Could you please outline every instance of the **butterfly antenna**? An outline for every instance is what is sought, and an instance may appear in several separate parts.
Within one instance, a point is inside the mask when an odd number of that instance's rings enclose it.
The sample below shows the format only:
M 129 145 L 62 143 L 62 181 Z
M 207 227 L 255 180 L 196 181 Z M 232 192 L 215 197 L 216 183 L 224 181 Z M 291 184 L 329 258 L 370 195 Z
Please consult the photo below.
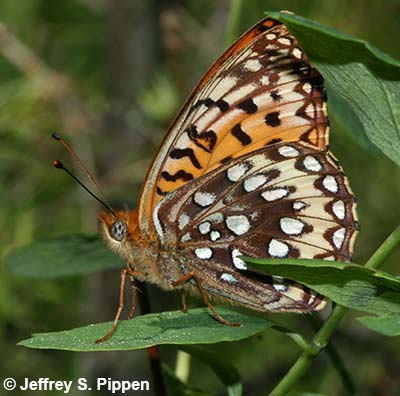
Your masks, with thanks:
M 54 139 L 60 142 L 68 151 L 73 158 L 77 161 L 88 177 L 93 183 L 96 187 L 101 196 L 104 201 L 107 202 L 105 195 L 99 185 L 95 178 L 88 169 L 83 162 L 68 143 L 57 133 L 55 132 L 50 135 L 54 138 Z
M 68 143 L 57 133 L 53 132 L 51 135 L 54 139 L 60 142 L 67 150 L 73 158 L 77 161 L 88 177 L 93 183 L 97 189 L 102 199 L 93 194 L 90 190 L 59 161 L 54 161 L 53 165 L 57 168 L 65 170 L 68 174 L 72 177 L 87 191 L 99 202 L 103 205 L 115 216 L 115 212 L 111 208 L 111 207 L 106 198 L 103 192 L 95 178 L 79 157 Z M 55 166 L 56 163 L 62 166 Z
M 53 162 L 53 166 L 58 169 L 62 169 L 63 170 L 70 176 L 81 186 L 94 198 L 100 203 L 115 217 L 117 217 L 115 211 L 111 208 L 109 204 L 101 199 L 97 196 L 84 185 L 73 173 L 58 160 L 54 160 Z

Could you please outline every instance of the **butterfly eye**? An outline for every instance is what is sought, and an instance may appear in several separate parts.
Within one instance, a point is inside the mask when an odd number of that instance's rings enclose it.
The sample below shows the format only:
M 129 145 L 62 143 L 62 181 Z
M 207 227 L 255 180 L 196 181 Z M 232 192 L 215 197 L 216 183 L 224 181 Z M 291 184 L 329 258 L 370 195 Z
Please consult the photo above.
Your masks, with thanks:
M 110 229 L 111 236 L 116 240 L 118 241 L 122 241 L 126 235 L 127 231 L 127 225 L 125 221 L 117 221 L 113 223 Z

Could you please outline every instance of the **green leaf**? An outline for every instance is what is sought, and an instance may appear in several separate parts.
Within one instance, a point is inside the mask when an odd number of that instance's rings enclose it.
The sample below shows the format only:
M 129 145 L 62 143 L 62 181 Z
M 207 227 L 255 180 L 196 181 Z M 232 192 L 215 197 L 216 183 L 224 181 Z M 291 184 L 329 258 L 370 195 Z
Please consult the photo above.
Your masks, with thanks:
M 353 110 L 342 97 L 338 95 L 334 89 L 329 90 L 328 111 L 331 125 L 335 131 L 340 132 L 360 145 L 367 151 L 373 155 L 379 155 L 381 152 L 371 141 L 368 137 L 361 122 Z
M 400 315 L 396 316 L 384 316 L 378 317 L 368 316 L 357 318 L 358 322 L 359 321 L 370 329 L 387 336 L 400 336 Z
M 210 344 L 225 341 L 237 341 L 251 336 L 271 327 L 273 323 L 267 319 L 249 316 L 240 313 L 223 307 L 217 307 L 218 312 L 227 320 L 241 324 L 241 327 L 232 327 L 221 324 L 214 319 L 207 308 L 190 309 L 186 314 L 179 311 L 156 313 L 140 316 L 131 320 L 120 322 L 117 329 L 110 339 L 100 344 L 95 344 L 95 340 L 100 338 L 111 328 L 112 322 L 91 325 L 70 330 L 48 333 L 34 334 L 32 338 L 23 341 L 18 344 L 31 348 L 48 349 L 56 349 L 78 351 L 135 350 L 163 344 L 175 344 L 179 345 L 190 344 Z
M 400 315 L 400 279 L 388 273 L 364 267 L 359 265 L 339 262 L 330 262 L 322 260 L 292 259 L 257 259 L 242 257 L 245 261 L 249 263 L 252 268 L 265 272 L 271 275 L 277 275 L 294 280 L 307 286 L 335 302 L 348 308 L 372 313 L 380 315 Z
M 215 373 L 220 379 L 227 389 L 228 395 L 231 396 L 242 396 L 243 390 L 240 375 L 235 367 L 223 357 L 208 348 L 199 346 L 181 346 L 178 348 L 201 360 L 209 366 L 210 366 Z
M 122 268 L 124 265 L 122 261 L 118 256 L 107 249 L 97 235 L 73 234 L 56 238 L 38 241 L 12 251 L 6 258 L 6 262 L 7 270 L 15 276 L 46 279 L 68 276 L 86 274 L 113 268 Z
M 337 93 L 345 102 L 349 104 L 360 122 L 366 135 L 379 149 L 400 166 L 400 63 L 371 45 L 365 41 L 356 38 L 302 17 L 285 13 L 269 12 L 268 15 L 283 22 L 297 39 L 311 61 L 325 78 L 329 98 L 331 91 Z M 336 117 L 343 117 L 343 123 L 347 123 L 347 117 L 338 106 L 335 110 Z M 354 130 L 355 136 L 359 140 L 360 129 Z

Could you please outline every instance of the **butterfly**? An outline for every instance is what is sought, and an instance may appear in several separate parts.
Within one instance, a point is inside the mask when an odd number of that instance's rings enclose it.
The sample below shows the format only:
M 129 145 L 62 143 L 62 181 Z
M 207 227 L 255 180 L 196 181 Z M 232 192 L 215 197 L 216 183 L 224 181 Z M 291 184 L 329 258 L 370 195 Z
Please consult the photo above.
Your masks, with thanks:
M 339 163 L 328 150 L 329 127 L 323 78 L 310 62 L 295 38 L 281 22 L 266 17 L 245 33 L 215 62 L 190 95 L 169 129 L 151 165 L 143 184 L 137 209 L 100 213 L 99 231 L 108 246 L 126 261 L 128 267 L 121 272 L 120 306 L 112 328 L 99 342 L 109 338 L 117 326 L 123 304 L 122 292 L 126 277 L 131 280 L 134 293 L 134 279 L 153 283 L 165 290 L 181 290 L 183 309 L 186 310 L 186 293 L 200 294 L 218 322 L 235 325 L 221 317 L 210 301 L 215 300 L 265 312 L 307 312 L 321 310 L 327 300 L 306 287 L 280 277 L 261 274 L 248 268 L 242 256 L 262 258 L 313 258 L 342 261 L 350 261 L 358 228 L 355 198 Z M 129 316 L 133 317 L 134 305 Z

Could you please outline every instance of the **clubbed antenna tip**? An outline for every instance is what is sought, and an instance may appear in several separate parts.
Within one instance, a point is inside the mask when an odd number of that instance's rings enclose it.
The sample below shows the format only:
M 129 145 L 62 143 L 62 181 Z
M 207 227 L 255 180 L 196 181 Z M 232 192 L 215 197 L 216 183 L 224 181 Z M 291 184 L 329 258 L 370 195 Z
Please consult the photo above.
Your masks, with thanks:
M 51 134 L 52 139 L 53 137 L 54 139 L 59 141 L 63 139 L 62 138 L 58 133 L 54 132 Z
M 53 160 L 53 165 L 55 168 L 64 170 L 67 173 L 79 184 L 92 196 L 99 202 L 111 213 L 116 217 L 116 214 L 106 200 L 102 191 L 99 185 L 96 180 L 92 175 L 72 148 L 58 133 L 54 132 L 51 135 L 54 139 L 61 142 L 71 155 L 75 159 L 76 159 L 79 164 L 86 173 L 86 174 L 93 182 L 103 199 L 101 199 L 97 196 L 91 191 L 67 168 L 58 160 Z

